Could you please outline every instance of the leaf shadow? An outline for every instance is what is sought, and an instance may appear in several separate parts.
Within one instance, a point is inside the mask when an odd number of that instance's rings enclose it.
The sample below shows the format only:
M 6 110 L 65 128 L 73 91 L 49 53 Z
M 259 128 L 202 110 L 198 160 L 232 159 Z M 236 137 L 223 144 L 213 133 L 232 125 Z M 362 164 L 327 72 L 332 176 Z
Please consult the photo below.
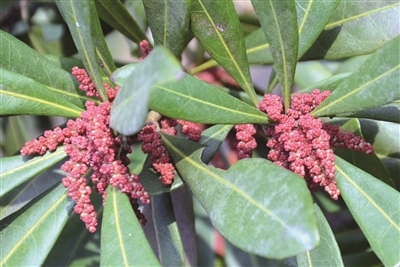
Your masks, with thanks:
M 336 40 L 342 29 L 342 26 L 338 26 L 331 29 L 326 30 L 322 31 L 316 40 L 313 44 L 301 58 L 300 61 L 313 60 L 321 59 L 325 58 L 326 55 L 333 44 Z

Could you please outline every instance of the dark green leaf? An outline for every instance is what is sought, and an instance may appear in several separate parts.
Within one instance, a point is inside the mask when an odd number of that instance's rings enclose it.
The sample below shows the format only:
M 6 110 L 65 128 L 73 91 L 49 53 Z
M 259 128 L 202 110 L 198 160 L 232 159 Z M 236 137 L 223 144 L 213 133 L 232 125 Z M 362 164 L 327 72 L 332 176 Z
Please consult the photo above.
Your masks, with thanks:
M 200 140 L 198 141 L 201 145 L 202 144 L 206 146 L 202 152 L 201 159 L 204 163 L 209 163 L 215 155 L 231 129 L 232 129 L 233 125 L 215 125 L 207 129 L 202 132 Z
M 314 116 L 334 115 L 342 113 L 358 111 L 363 109 L 377 107 L 394 101 L 400 98 L 400 90 L 397 90 L 400 74 L 400 63 L 397 57 L 393 56 L 400 46 L 400 36 L 391 41 L 371 55 L 358 71 L 355 72 L 341 83 L 324 102 L 320 105 L 312 112 Z
M 61 184 L 28 209 L 21 215 L 17 218 L 0 233 L 0 239 L 8 241 L 0 243 L 1 266 L 40 266 L 44 261 L 48 253 L 57 239 L 68 218 L 73 206 L 73 202 L 68 199 L 65 188 Z
M 268 118 L 265 114 L 253 107 L 221 91 L 217 87 L 202 81 L 188 74 L 181 80 L 155 87 L 150 97 L 149 102 L 150 108 L 168 117 L 187 120 L 194 122 L 214 124 L 228 124 L 257 123 L 264 124 L 268 123 Z
M 391 122 L 400 123 L 400 102 L 397 101 L 392 103 L 379 107 L 362 110 L 359 111 L 353 114 L 349 115 L 350 117 L 363 118 L 369 119 L 376 120 Z
M 318 205 L 314 203 L 314 210 L 317 220 L 317 224 L 321 239 L 319 245 L 314 249 L 303 254 L 297 256 L 297 262 L 298 266 L 344 266 L 341 258 L 341 254 L 339 248 L 329 224 L 326 219 L 324 215 Z
M 57 0 L 56 3 L 63 18 L 66 22 L 73 38 L 84 65 L 101 97 L 104 101 L 108 99 L 103 83 L 101 75 L 101 70 L 98 59 L 98 55 L 96 51 L 96 42 L 95 38 L 101 38 L 95 36 L 96 30 L 93 23 L 92 17 L 97 13 L 93 1 L 89 0 L 82 0 L 78 1 L 70 0 Z
M 215 60 L 231 74 L 236 81 L 250 97 L 256 106 L 258 101 L 253 87 L 248 64 L 245 49 L 243 33 L 239 20 L 234 7 L 232 1 L 226 0 L 215 1 L 209 0 L 193 0 L 191 18 L 191 29 L 196 37 L 205 49 L 211 56 Z
M 101 257 L 100 266 L 159 266 L 160 265 L 149 244 L 134 212 L 127 196 L 113 187 L 109 186 L 107 190 L 107 198 L 105 204 L 102 224 L 101 247 Z
M 162 266 L 184 266 L 184 251 L 178 227 L 176 220 L 175 222 L 174 212 L 171 200 L 171 196 L 167 193 L 168 194 L 164 194 L 152 197 L 151 201 L 152 205 L 153 222 L 154 224 L 156 235 L 160 262 Z
M 51 55 L 44 55 L 46 58 L 48 60 L 56 66 L 68 72 L 71 72 L 72 68 L 76 66 L 80 68 L 84 68 L 82 61 L 72 58 L 66 57 L 62 57 Z M 82 92 L 83 94 L 83 91 L 79 91 Z
M 189 40 L 190 34 L 189 26 L 190 16 L 191 0 L 183 0 L 179 1 L 171 0 L 159 0 L 157 1 L 152 0 L 143 2 L 148 22 L 154 39 L 155 45 L 163 45 L 172 51 L 176 57 L 180 58 L 182 52 L 186 46 Z
M 375 153 L 370 155 L 368 155 L 362 152 L 358 152 L 351 150 L 347 149 L 343 149 L 337 148 L 334 153 L 339 156 L 343 159 L 366 172 L 375 177 L 386 183 L 394 188 L 396 188 L 394 183 L 390 176 L 389 172 Z M 352 119 L 342 125 L 340 129 L 345 132 L 352 132 L 359 136 L 363 138 L 361 131 L 361 127 L 358 119 Z
M 111 113 L 110 126 L 118 132 L 128 136 L 137 133 L 143 127 L 148 111 L 148 99 L 152 88 L 158 85 L 178 79 L 183 75 L 180 64 L 172 54 L 165 48 L 161 46 L 157 46 L 153 50 L 131 73 L 122 86 L 114 101 Z
M 144 33 L 125 7 L 120 1 L 110 1 L 100 0 L 98 1 L 94 1 L 100 17 L 102 19 L 115 29 L 121 33 L 134 42 L 138 44 L 143 40 L 147 40 L 146 34 Z
M 5 69 L 0 69 L 1 74 L 0 101 L 1 104 L 0 115 L 12 115 L 21 114 L 42 115 L 53 116 L 78 117 L 83 110 L 61 97 L 61 92 L 55 89 L 35 81 L 25 76 L 10 71 Z
M 298 44 L 299 40 L 296 9 L 294 0 L 287 1 L 273 0 L 266 0 L 262 1 L 258 0 L 253 0 L 252 3 L 259 19 L 264 33 L 269 44 L 271 50 L 274 63 L 274 70 L 275 70 L 281 86 L 285 109 L 289 108 L 292 85 L 296 67 L 298 52 Z
M 41 172 L 47 169 L 62 159 L 67 156 L 63 150 L 63 147 L 59 147 L 56 151 L 52 153 L 48 153 L 40 157 L 37 157 L 30 159 L 27 157 L 18 156 L 6 157 L 0 158 L 1 173 L 0 176 L 0 197 L 1 197 L 15 187 L 28 180 L 28 179 L 37 175 Z
M 55 67 L 52 61 L 41 55 L 22 42 L 6 32 L 0 31 L 1 46 L 0 53 L 0 67 L 27 77 L 47 86 L 56 92 L 60 93 L 59 97 L 64 98 L 80 108 L 84 108 L 84 101 L 88 99 L 85 95 L 84 92 L 78 89 L 78 83 L 71 73 L 71 68 L 64 70 L 59 67 Z M 0 80 L 3 80 L 3 75 L 2 73 Z
M 364 251 L 364 252 L 347 255 L 343 255 L 343 259 L 345 266 L 358 266 L 369 267 L 384 266 L 374 252 L 370 250 L 371 251 Z
M 262 256 L 276 258 L 283 258 L 301 253 L 314 248 L 317 244 L 319 239 L 313 214 L 311 197 L 303 179 L 293 173 L 283 169 L 263 159 L 242 159 L 226 171 L 205 165 L 200 159 L 202 149 L 193 151 L 190 141 L 167 135 L 162 135 L 164 144 L 167 148 L 179 172 L 188 184 L 192 192 L 208 213 L 213 224 L 220 233 L 236 246 L 242 249 Z
M 400 234 L 399 201 L 400 194 L 394 189 L 377 179 L 350 164 L 336 156 L 336 180 L 342 196 L 353 216 L 367 238 L 373 250 L 386 266 L 395 266 L 400 260 L 400 256 L 398 252 L 400 251 Z

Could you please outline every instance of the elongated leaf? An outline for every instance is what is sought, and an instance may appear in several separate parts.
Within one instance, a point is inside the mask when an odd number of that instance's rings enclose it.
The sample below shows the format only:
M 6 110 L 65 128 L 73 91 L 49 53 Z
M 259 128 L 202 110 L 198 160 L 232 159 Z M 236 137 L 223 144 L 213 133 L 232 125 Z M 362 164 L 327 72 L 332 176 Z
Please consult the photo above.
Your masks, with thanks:
M 110 77 L 110 80 L 114 83 L 119 86 L 122 86 L 125 82 L 129 76 L 135 69 L 137 67 L 140 65 L 139 63 L 135 62 L 136 63 L 131 63 L 123 66 L 115 71 L 114 71 Z
M 153 197 L 152 198 L 152 203 L 153 221 L 156 232 L 156 234 L 158 249 L 160 262 L 162 266 L 184 266 L 184 252 L 182 242 L 180 236 L 179 230 L 174 216 L 174 212 L 171 200 L 170 194 L 165 194 Z
M 126 195 L 113 187 L 109 186 L 107 190 L 107 197 L 105 205 L 102 224 L 101 247 L 101 260 L 100 264 L 103 266 L 161 266 L 153 252 L 133 211 L 130 203 Z
M 144 61 L 133 70 L 122 86 L 114 102 L 111 112 L 110 126 L 118 132 L 124 135 L 131 135 L 137 133 L 143 127 L 148 111 L 148 100 L 151 89 L 157 85 L 179 79 L 183 74 L 180 64 L 172 54 L 165 48 L 158 46 L 153 49 L 149 56 L 146 57 Z
M 83 63 L 102 99 L 107 100 L 108 98 L 103 83 L 101 75 L 101 69 L 99 65 L 98 57 L 96 51 L 96 47 L 95 36 L 96 31 L 93 27 L 92 14 L 97 14 L 93 1 L 89 0 L 74 1 L 72 0 L 57 0 L 56 3 L 63 18 L 66 22 L 73 38 L 78 51 L 82 58 Z
M 225 139 L 231 129 L 232 129 L 233 125 L 215 125 L 207 129 L 202 132 L 200 140 L 198 141 L 201 145 L 202 144 L 206 146 L 202 152 L 201 158 L 202 162 L 206 163 L 206 164 L 210 162 L 217 152 L 222 143 Z
M 205 49 L 211 56 L 215 60 L 223 67 L 227 70 L 236 81 L 250 97 L 255 105 L 259 104 L 253 87 L 246 55 L 244 41 L 243 32 L 237 15 L 233 5 L 232 1 L 226 0 L 215 1 L 209 0 L 193 0 L 191 19 L 191 29 L 196 37 Z
M 36 157 L 30 160 L 26 157 L 16 156 L 0 158 L 1 173 L 0 176 L 0 197 L 1 197 L 15 187 L 26 181 L 28 179 L 37 175 L 62 159 L 67 156 L 63 150 L 63 147 L 59 147 L 56 151 L 52 153 L 48 153 L 40 157 Z
M 367 238 L 373 250 L 386 266 L 395 266 L 400 260 L 400 256 L 398 252 L 400 251 L 400 229 L 399 204 L 400 194 L 394 189 L 336 156 L 336 168 L 337 172 L 336 179 L 339 188 L 343 198 L 350 210 L 354 218 Z
M 135 20 L 130 14 L 123 4 L 119 1 L 110 1 L 101 0 L 97 1 L 94 1 L 100 17 L 102 19 L 115 29 L 120 32 L 128 38 L 134 42 L 138 44 L 143 40 L 147 40 L 146 34 L 143 32 Z
M 168 117 L 187 120 L 201 123 L 220 124 L 260 123 L 263 124 L 268 123 L 268 117 L 263 113 L 251 106 L 221 91 L 216 87 L 200 80 L 190 75 L 185 75 L 183 79 L 178 81 L 155 87 L 153 90 L 149 100 L 149 107 L 154 110 Z
M 1 49 L 0 50 L 0 67 L 27 77 L 47 86 L 56 92 L 60 93 L 59 97 L 64 98 L 80 108 L 84 108 L 84 101 L 88 99 L 85 95 L 84 92 L 78 89 L 78 83 L 71 73 L 71 68 L 64 70 L 60 67 L 56 67 L 44 56 L 40 54 L 16 38 L 9 34 L 0 30 Z M 5 74 L 1 74 L 0 79 L 2 80 Z
M 16 187 L 1 197 L 0 216 L 0 220 L 2 220 L 29 204 L 34 199 L 47 190 L 48 190 L 55 185 L 61 182 L 61 179 L 67 175 L 59 169 L 63 163 L 63 160 L 53 166 L 45 172 L 44 172 L 37 176 L 28 180 L 20 185 Z
M 355 2 L 351 0 L 342 0 L 337 8 L 333 13 L 329 21 L 325 24 L 325 19 L 330 17 L 326 12 L 332 9 L 337 3 L 336 1 L 316 1 L 308 0 L 307 9 L 304 1 L 296 0 L 299 29 L 303 23 L 305 23 L 303 29 L 300 33 L 299 55 L 302 60 L 319 59 L 336 59 L 371 53 L 395 37 L 400 34 L 400 26 L 393 21 L 397 21 L 400 5 L 389 0 L 383 0 L 378 2 L 370 1 L 363 3 Z M 262 29 L 258 29 L 245 38 L 248 57 L 251 64 L 268 63 L 273 63 L 271 51 L 264 35 Z M 309 33 L 314 32 L 314 28 L 318 28 L 324 25 L 324 30 L 317 39 L 314 45 L 302 56 L 304 51 L 303 44 L 310 44 L 306 41 Z M 313 12 L 305 12 L 308 10 L 316 10 Z M 211 67 L 217 64 L 210 64 Z
M 312 112 L 314 116 L 332 115 L 357 111 L 363 109 L 377 107 L 394 101 L 400 98 L 400 90 L 398 90 L 398 85 L 400 81 L 400 63 L 397 57 L 392 56 L 400 45 L 400 36 L 399 36 L 377 51 L 361 66 L 359 70 L 354 73 L 339 85 L 327 99 Z
M 344 73 L 336 75 L 335 75 L 323 80 L 316 83 L 300 90 L 300 92 L 310 92 L 315 89 L 320 89 L 318 90 L 323 91 L 327 90 L 332 91 L 336 89 L 339 85 L 341 83 L 351 74 L 349 73 Z
M 285 109 L 289 108 L 291 89 L 295 72 L 298 54 L 298 44 L 299 40 L 296 9 L 294 0 L 287 1 L 273 0 L 263 0 L 265 1 L 254 0 L 252 3 L 259 19 L 264 33 L 269 44 L 274 62 L 274 69 L 281 85 Z
M 12 115 L 21 114 L 42 115 L 53 116 L 78 117 L 83 110 L 61 97 L 60 92 L 56 92 L 45 85 L 35 81 L 29 78 L 5 69 L 0 69 L 1 75 L 0 79 L 1 83 L 0 92 L 0 102 L 1 104 L 0 115 Z
M 344 266 L 341 258 L 341 254 L 339 248 L 329 224 L 326 219 L 324 215 L 318 205 L 314 203 L 314 210 L 317 220 L 317 224 L 318 228 L 321 238 L 319 245 L 314 249 L 303 254 L 297 256 L 297 262 L 298 266 L 337 266 Z
M 8 242 L 1 242 L 0 257 L 2 266 L 28 266 L 33 265 L 38 266 L 43 263 L 48 253 L 57 239 L 59 234 L 66 222 L 73 207 L 72 202 L 68 199 L 65 188 L 61 184 L 46 195 L 17 218 L 0 233 L 0 239 Z
M 350 115 L 350 117 L 363 118 L 375 120 L 391 122 L 400 123 L 400 102 L 397 101 L 383 106 L 381 107 L 372 108 L 364 110 L 361 110 L 355 113 Z
M 148 22 L 151 29 L 155 44 L 156 45 L 163 45 L 172 51 L 176 57 L 180 58 L 182 52 L 186 46 L 189 40 L 190 34 L 189 26 L 190 16 L 191 0 L 183 0 L 179 1 L 171 0 L 151 0 L 149 1 L 143 1 L 144 6 Z
M 175 137 L 162 134 L 163 141 L 172 157 L 179 172 L 188 184 L 194 195 L 206 210 L 216 229 L 226 238 L 236 246 L 244 250 L 263 256 L 273 258 L 285 258 L 311 249 L 317 245 L 319 239 L 313 215 L 311 198 L 304 182 L 300 177 L 263 159 L 249 159 L 241 160 L 226 171 L 209 166 L 201 162 L 201 150 L 192 151 L 191 142 Z
M 84 68 L 82 61 L 73 58 L 54 56 L 56 55 L 52 55 L 46 54 L 48 55 L 44 55 L 46 59 L 50 61 L 52 64 L 68 72 L 69 72 L 73 69 L 72 68 L 76 66 L 80 68 Z

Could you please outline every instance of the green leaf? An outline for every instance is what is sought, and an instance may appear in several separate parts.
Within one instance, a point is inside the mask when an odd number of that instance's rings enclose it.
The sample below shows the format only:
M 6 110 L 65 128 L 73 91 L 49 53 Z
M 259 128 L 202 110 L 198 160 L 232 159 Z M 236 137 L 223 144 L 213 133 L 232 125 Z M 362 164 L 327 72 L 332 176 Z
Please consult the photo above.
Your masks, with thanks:
M 178 227 L 177 223 L 174 216 L 174 212 L 171 200 L 171 197 L 169 193 L 161 195 L 152 197 L 151 201 L 152 207 L 153 221 L 157 240 L 158 250 L 160 262 L 162 266 L 184 266 L 184 251 Z
M 299 254 L 315 247 L 319 238 L 313 214 L 311 197 L 303 179 L 293 173 L 262 159 L 248 159 L 240 160 L 227 171 L 208 166 L 201 162 L 201 149 L 194 151 L 191 146 L 192 142 L 176 137 L 162 134 L 162 138 L 179 172 L 188 184 L 194 195 L 206 210 L 216 229 L 226 238 L 236 246 L 246 251 L 267 257 L 279 259 Z
M 395 266 L 400 260 L 399 252 L 400 250 L 400 231 L 399 202 L 400 194 L 394 189 L 336 156 L 336 167 L 337 173 L 335 178 L 342 196 L 357 223 L 360 227 L 368 240 L 372 248 L 377 255 L 386 266 Z
M 397 57 L 392 56 L 400 46 L 400 36 L 391 41 L 371 55 L 361 67 L 338 86 L 327 99 L 311 113 L 316 116 L 332 115 L 357 111 L 363 109 L 377 107 L 392 102 L 400 98 L 400 90 L 396 89 L 399 83 L 400 71 L 400 63 Z
M 341 74 L 335 75 L 318 82 L 311 85 L 300 90 L 301 93 L 307 92 L 311 92 L 315 89 L 320 89 L 318 90 L 323 91 L 327 90 L 332 91 L 336 89 L 350 74 L 351 73 L 343 73 Z
M 110 126 L 115 130 L 120 133 L 128 136 L 137 133 L 143 127 L 148 111 L 148 100 L 151 89 L 157 85 L 179 79 L 183 73 L 180 64 L 172 54 L 165 48 L 161 46 L 157 46 L 152 51 L 131 73 L 122 86 L 114 101 L 111 112 Z
M 101 247 L 101 257 L 100 266 L 159 266 L 160 265 L 149 244 L 134 212 L 127 196 L 113 187 L 109 186 L 107 190 L 107 196 L 105 204 L 102 224 Z
M 206 163 L 206 164 L 210 162 L 217 152 L 222 143 L 226 138 L 226 137 L 230 131 L 232 129 L 233 125 L 215 125 L 211 127 L 210 127 L 203 131 L 200 138 L 199 143 L 205 145 L 205 147 L 202 152 L 201 158 L 202 162 Z
M 100 0 L 95 2 L 97 10 L 101 19 L 107 23 L 113 28 L 121 33 L 134 42 L 138 44 L 143 40 L 147 40 L 146 34 L 143 32 L 135 20 L 130 14 L 124 5 L 119 1 L 110 1 Z
M 331 77 L 332 73 L 322 62 L 316 61 L 308 61 L 306 62 L 300 62 L 297 64 L 296 73 L 294 79 L 295 84 L 299 86 L 300 88 L 304 88 L 310 86 L 327 79 Z M 313 89 L 318 88 L 317 86 Z
M 191 36 L 189 28 L 191 0 L 183 0 L 179 1 L 171 0 L 156 1 L 152 0 L 150 1 L 143 1 L 144 6 L 148 22 L 154 39 L 155 45 L 163 45 L 169 49 L 178 58 L 180 58 L 182 52 L 185 48 Z
M 70 72 L 72 67 L 66 70 L 61 69 L 59 66 L 55 67 L 52 61 L 37 52 L 11 35 L 0 30 L 1 47 L 0 52 L 0 67 L 34 80 L 45 85 L 50 89 L 61 94 L 57 96 L 69 101 L 80 108 L 84 108 L 84 102 L 88 99 L 83 91 L 79 90 L 77 81 Z M 3 80 L 3 72 L 0 78 L 0 80 Z
M 249 68 L 245 51 L 243 32 L 232 1 L 224 0 L 217 1 L 207 0 L 193 0 L 191 18 L 191 29 L 197 39 L 211 56 L 215 60 L 223 67 L 227 70 L 236 81 L 250 97 L 256 107 L 258 102 L 252 83 Z
M 57 68 L 60 68 L 68 72 L 71 72 L 72 68 L 76 66 L 80 68 L 84 68 L 82 61 L 81 61 L 77 59 L 66 57 L 62 57 L 46 54 L 48 55 L 44 55 L 46 59 L 50 61 L 53 65 L 57 66 Z M 80 92 L 84 93 L 84 92 L 80 90 Z
M 114 71 L 110 77 L 110 80 L 114 83 L 119 86 L 122 86 L 125 82 L 129 76 L 140 64 L 141 63 L 136 62 L 134 63 L 127 64 L 119 68 L 115 71 Z
M 341 258 L 341 254 L 339 248 L 329 224 L 326 219 L 324 215 L 318 205 L 314 203 L 314 210 L 317 220 L 317 224 L 321 239 L 319 245 L 314 249 L 303 254 L 297 256 L 297 266 L 344 266 Z
M 262 1 L 258 0 L 253 0 L 252 3 L 259 19 L 264 33 L 270 46 L 274 63 L 274 70 L 275 70 L 281 86 L 285 109 L 288 109 L 290 104 L 290 96 L 296 67 L 298 52 L 298 44 L 299 40 L 296 9 L 294 0 L 287 1 L 273 0 L 266 0 Z
M 229 124 L 256 123 L 265 124 L 269 121 L 266 114 L 247 104 L 221 91 L 217 87 L 202 81 L 190 75 L 186 74 L 183 79 L 160 86 L 156 86 L 153 90 L 149 100 L 149 107 L 165 116 L 180 119 L 188 120 L 194 122 L 213 124 Z
M 400 123 L 400 102 L 397 101 L 380 107 L 373 108 L 357 111 L 356 113 L 349 115 L 350 117 L 363 118 L 382 121 Z
M 98 55 L 96 51 L 96 43 L 95 39 L 101 37 L 96 37 L 95 35 L 97 31 L 94 27 L 93 16 L 97 13 L 93 1 L 89 0 L 73 1 L 75 0 L 56 0 L 56 3 L 63 18 L 66 22 L 73 38 L 75 44 L 82 59 L 83 63 L 102 99 L 107 100 L 108 99 L 101 76 L 101 70 L 98 59 Z
M 391 178 L 389 172 L 375 153 L 368 155 L 362 152 L 357 152 L 349 149 L 345 149 L 335 148 L 335 154 L 350 163 L 384 182 L 394 188 L 396 188 L 394 182 Z M 363 138 L 361 131 L 361 126 L 358 119 L 351 119 L 341 126 L 341 130 L 345 132 L 352 132 L 359 136 Z
M 48 253 L 57 239 L 68 218 L 73 206 L 73 202 L 68 199 L 65 189 L 61 183 L 55 189 L 48 193 L 36 203 L 19 216 L 0 233 L 0 239 L 8 242 L 1 242 L 0 257 L 2 266 L 40 266 L 44 261 Z
M 53 116 L 78 117 L 83 110 L 61 97 L 60 92 L 56 91 L 52 88 L 31 79 L 25 76 L 0 68 L 1 75 L 0 100 L 1 106 L 0 115 L 10 115 L 23 114 L 40 115 Z
M 0 164 L 2 172 L 0 175 L 0 197 L 1 197 L 12 189 L 31 178 L 37 175 L 41 172 L 47 169 L 67 156 L 60 146 L 55 152 L 49 154 L 49 152 L 42 156 L 29 159 L 28 157 L 17 156 L 7 157 L 0 158 Z

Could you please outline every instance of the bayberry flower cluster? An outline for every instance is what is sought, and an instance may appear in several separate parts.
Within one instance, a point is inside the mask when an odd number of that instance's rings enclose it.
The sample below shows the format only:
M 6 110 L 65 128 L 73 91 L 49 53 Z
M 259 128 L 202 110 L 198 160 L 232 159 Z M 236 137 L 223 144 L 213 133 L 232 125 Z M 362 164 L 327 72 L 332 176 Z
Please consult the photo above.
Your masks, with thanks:
M 60 168 L 69 174 L 61 181 L 68 190 L 68 196 L 75 201 L 74 211 L 78 213 L 90 232 L 95 232 L 97 225 L 97 215 L 95 209 L 90 200 L 93 183 L 97 192 L 105 198 L 108 185 L 116 187 L 129 196 L 138 218 L 142 224 L 146 222 L 138 209 L 137 200 L 145 204 L 150 203 L 150 197 L 141 184 L 138 175 L 130 174 L 127 166 L 130 162 L 126 155 L 131 152 L 130 145 L 134 143 L 132 138 L 124 138 L 114 133 L 109 126 L 111 105 L 118 91 L 118 86 L 114 89 L 105 83 L 108 99 L 98 105 L 92 101 L 86 101 L 86 110 L 75 120 L 68 120 L 66 128 L 62 129 L 58 127 L 51 131 L 47 131 L 39 139 L 27 142 L 21 150 L 21 155 L 36 154 L 43 155 L 47 150 L 54 151 L 59 144 L 63 143 L 69 159 Z M 100 98 L 93 83 L 85 70 L 74 67 L 72 73 L 80 84 L 79 88 L 85 91 L 88 96 L 96 96 Z
M 253 124 L 241 124 L 235 126 L 236 134 L 236 139 L 240 142 L 238 142 L 236 147 L 237 149 L 237 154 L 238 160 L 245 158 L 251 158 L 252 154 L 252 150 L 256 148 L 257 146 L 256 139 L 252 136 L 256 134 L 256 130 Z
M 329 96 L 330 91 L 323 91 L 315 90 L 311 93 L 296 93 L 292 95 L 290 107 L 284 115 L 283 110 L 283 102 L 281 96 L 271 95 L 265 95 L 263 99 L 259 104 L 259 109 L 267 114 L 277 124 L 273 126 L 265 126 L 264 131 L 269 139 L 267 145 L 270 149 L 267 157 L 276 164 L 286 168 L 304 177 L 307 182 L 310 189 L 314 191 L 321 186 L 329 193 L 332 199 L 337 200 L 340 193 L 336 185 L 335 176 L 335 156 L 333 150 L 329 147 L 334 146 L 345 147 L 367 153 L 373 153 L 373 146 L 351 133 L 343 133 L 339 131 L 339 127 L 324 123 L 319 119 L 313 117 L 310 113 L 313 110 L 324 100 Z

